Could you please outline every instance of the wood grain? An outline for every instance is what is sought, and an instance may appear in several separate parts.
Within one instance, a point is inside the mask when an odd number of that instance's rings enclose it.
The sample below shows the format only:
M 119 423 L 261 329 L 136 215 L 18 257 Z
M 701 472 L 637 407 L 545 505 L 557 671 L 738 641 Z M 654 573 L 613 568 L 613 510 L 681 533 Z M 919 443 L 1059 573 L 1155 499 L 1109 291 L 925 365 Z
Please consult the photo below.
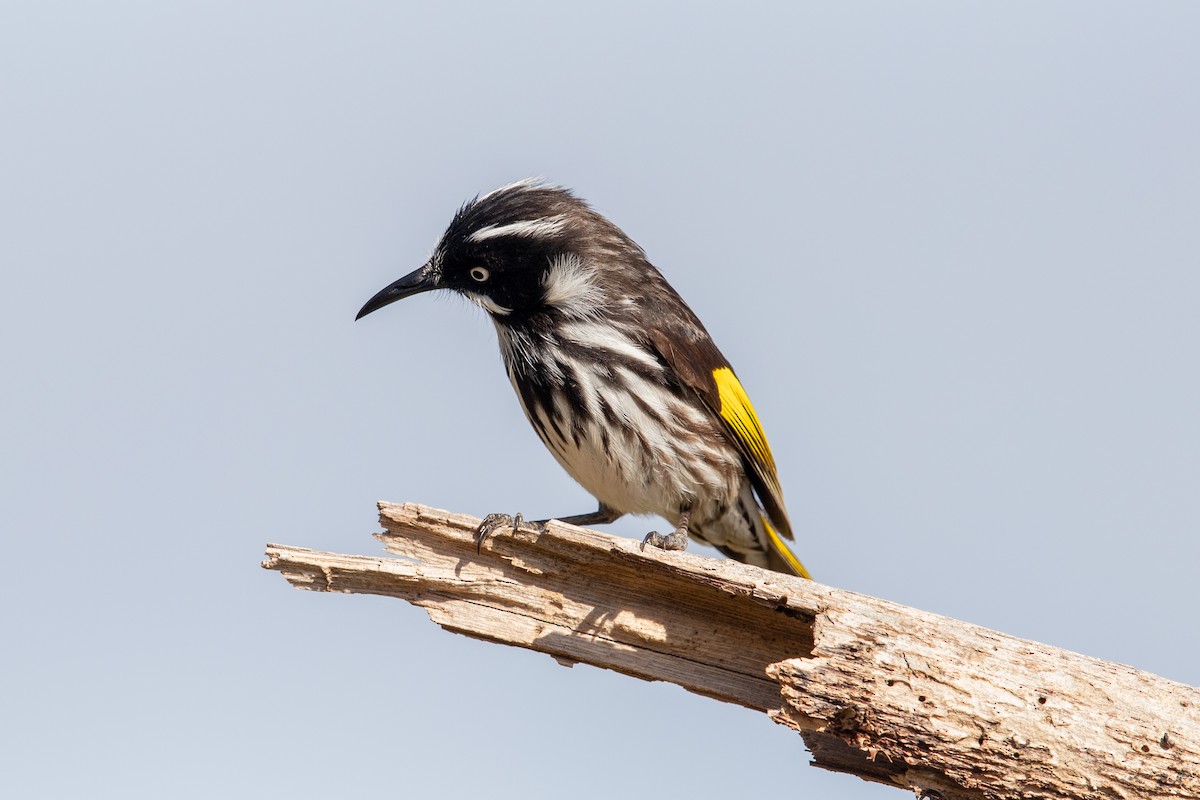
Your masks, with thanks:
M 381 542 L 396 557 L 378 558 L 327 553 L 269 544 L 264 567 L 278 571 L 299 589 L 394 596 L 424 607 L 436 623 L 456 633 L 545 652 L 565 663 L 584 662 L 648 680 L 670 681 L 702 695 L 754 709 L 801 733 L 818 766 L 901 787 L 930 798 L 1125 798 L 1200 798 L 1200 690 L 1153 675 L 881 600 L 726 560 L 640 548 L 635 541 L 553 522 L 542 532 L 495 533 L 478 554 L 472 536 L 479 519 L 413 504 L 380 504 Z

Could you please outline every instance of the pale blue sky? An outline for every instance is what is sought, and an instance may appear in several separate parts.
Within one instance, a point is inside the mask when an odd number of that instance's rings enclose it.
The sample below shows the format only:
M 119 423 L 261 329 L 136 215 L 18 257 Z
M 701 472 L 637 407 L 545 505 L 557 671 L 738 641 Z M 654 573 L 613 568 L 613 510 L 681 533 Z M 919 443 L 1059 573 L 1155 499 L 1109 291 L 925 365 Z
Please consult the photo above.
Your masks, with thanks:
M 406 784 L 451 796 L 540 797 L 688 796 L 902 798 L 901 792 L 810 769 L 799 738 L 759 715 L 660 686 L 450 635 L 398 600 L 301 594 L 258 566 L 266 540 L 375 555 L 375 500 L 417 501 L 465 512 L 579 513 L 593 508 L 528 429 L 504 376 L 489 322 L 466 303 L 417 297 L 355 325 L 354 313 L 373 292 L 421 263 L 459 203 L 478 192 L 533 174 L 573 187 L 633 235 L 704 320 L 748 387 L 771 439 L 804 559 L 819 580 L 1196 683 L 1200 488 L 1200 6 L 1193 3 L 860 3 L 727 6 L 609 3 L 585 11 L 560 3 L 114 3 L 9 3 L 0 8 L 0 265 L 5 550 L 0 769 L 13 797 L 230 797 L 402 795 Z M 658 521 L 631 519 L 611 529 L 638 536 Z

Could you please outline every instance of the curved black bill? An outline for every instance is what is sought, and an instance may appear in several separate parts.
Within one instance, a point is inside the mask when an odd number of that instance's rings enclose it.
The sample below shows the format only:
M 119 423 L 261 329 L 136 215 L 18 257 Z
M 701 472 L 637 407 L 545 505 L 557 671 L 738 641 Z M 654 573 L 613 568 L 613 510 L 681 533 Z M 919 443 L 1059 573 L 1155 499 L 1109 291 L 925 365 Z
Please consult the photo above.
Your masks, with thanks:
M 387 286 L 372 297 L 360 310 L 356 316 L 356 320 L 361 318 L 385 306 L 409 296 L 438 288 L 438 284 L 435 276 L 429 268 L 428 264 Z

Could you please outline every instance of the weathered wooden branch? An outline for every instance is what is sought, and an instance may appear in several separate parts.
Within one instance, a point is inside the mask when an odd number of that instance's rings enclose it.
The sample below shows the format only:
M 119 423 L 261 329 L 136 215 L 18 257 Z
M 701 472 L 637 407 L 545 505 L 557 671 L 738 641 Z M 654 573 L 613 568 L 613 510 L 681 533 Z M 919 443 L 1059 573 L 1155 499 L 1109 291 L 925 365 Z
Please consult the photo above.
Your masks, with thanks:
M 479 520 L 413 504 L 381 504 L 382 542 L 397 558 L 369 558 L 269 544 L 264 567 L 279 571 L 296 587 L 320 591 L 365 593 L 401 597 L 426 609 L 433 620 L 450 631 L 545 652 L 566 663 L 583 662 L 646 679 L 670 681 L 702 695 L 760 710 L 802 734 L 818 766 L 909 789 L 936 798 L 1200 798 L 1200 690 L 1150 674 L 880 600 L 724 560 L 639 548 L 635 541 L 552 522 L 541 535 L 528 531 L 493 535 L 478 554 L 471 535 Z

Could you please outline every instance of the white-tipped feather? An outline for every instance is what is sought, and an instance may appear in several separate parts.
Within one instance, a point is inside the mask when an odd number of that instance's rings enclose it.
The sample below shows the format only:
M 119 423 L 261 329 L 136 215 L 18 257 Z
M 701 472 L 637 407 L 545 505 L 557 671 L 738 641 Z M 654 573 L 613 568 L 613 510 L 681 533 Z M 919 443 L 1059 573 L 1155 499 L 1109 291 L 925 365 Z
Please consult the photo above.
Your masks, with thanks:
M 621 328 L 611 323 L 596 321 L 572 321 L 562 324 L 559 333 L 560 338 L 565 341 L 627 359 L 655 372 L 661 372 L 663 365 L 656 357 L 641 347 Z
M 485 200 L 499 194 L 518 189 L 534 188 L 536 187 L 545 186 L 543 178 L 539 177 L 529 177 L 503 186 L 478 196 L 476 202 Z
M 571 370 L 571 374 L 577 387 L 580 398 L 588 414 L 594 418 L 599 418 L 601 411 L 599 405 L 599 388 L 598 383 L 593 376 L 593 370 L 589 369 L 587 365 L 575 364 Z

